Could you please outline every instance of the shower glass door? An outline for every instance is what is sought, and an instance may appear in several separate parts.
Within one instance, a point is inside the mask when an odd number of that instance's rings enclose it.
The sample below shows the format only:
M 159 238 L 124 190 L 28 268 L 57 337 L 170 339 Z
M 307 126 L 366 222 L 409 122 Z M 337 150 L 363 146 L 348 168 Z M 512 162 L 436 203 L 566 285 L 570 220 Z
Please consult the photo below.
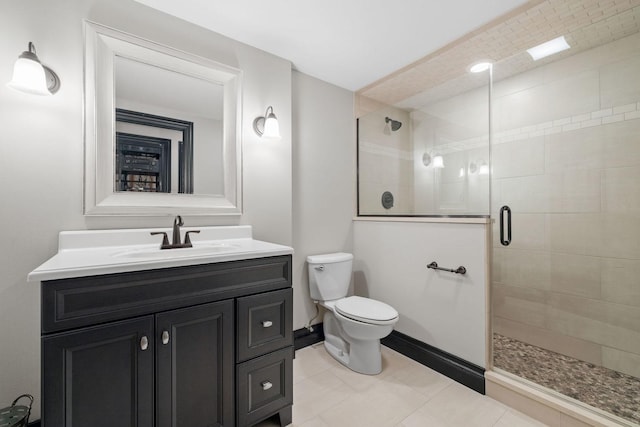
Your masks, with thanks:
M 493 367 L 530 381 L 630 422 L 640 423 L 640 36 L 615 34 L 615 22 L 610 22 L 607 34 L 583 27 L 567 35 L 571 49 L 539 61 L 541 65 L 524 72 L 517 71 L 520 63 L 531 60 L 525 51 L 493 66 L 491 168 L 491 210 L 494 221 L 492 280 Z M 596 48 L 580 48 L 584 36 L 605 37 Z M 510 220 L 511 237 L 507 228 Z

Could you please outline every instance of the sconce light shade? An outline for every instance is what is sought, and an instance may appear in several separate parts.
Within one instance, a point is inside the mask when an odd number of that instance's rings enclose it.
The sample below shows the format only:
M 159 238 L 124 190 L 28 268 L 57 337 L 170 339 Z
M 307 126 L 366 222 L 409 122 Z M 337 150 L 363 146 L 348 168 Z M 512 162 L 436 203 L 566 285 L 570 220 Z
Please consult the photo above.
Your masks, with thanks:
M 436 168 L 442 168 L 446 167 L 444 165 L 443 157 L 440 155 L 435 155 L 433 158 L 433 167 Z
M 277 119 L 273 111 L 273 107 L 269 106 L 265 112 L 265 116 L 261 116 L 256 118 L 253 123 L 254 130 L 262 139 L 273 140 L 279 140 L 281 137 L 279 129 L 279 124 Z
M 488 175 L 490 171 L 489 165 L 485 162 L 482 162 L 480 165 L 478 174 L 479 173 L 481 175 Z
M 60 81 L 56 73 L 47 67 L 42 65 L 35 52 L 35 46 L 30 41 L 28 51 L 23 52 L 15 63 L 12 80 L 6 86 L 25 93 L 47 96 L 51 95 L 57 91 L 60 85 Z
M 265 119 L 264 128 L 263 138 L 274 139 L 280 139 L 281 137 L 279 129 L 279 124 L 275 115 L 272 111 Z

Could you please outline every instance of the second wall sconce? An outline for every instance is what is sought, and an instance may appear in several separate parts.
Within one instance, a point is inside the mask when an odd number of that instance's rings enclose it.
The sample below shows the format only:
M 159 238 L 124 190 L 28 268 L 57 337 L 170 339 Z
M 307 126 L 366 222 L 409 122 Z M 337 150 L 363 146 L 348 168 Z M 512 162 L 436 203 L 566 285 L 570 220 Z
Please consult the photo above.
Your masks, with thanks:
M 441 169 L 445 167 L 444 164 L 443 156 L 438 154 L 432 155 L 434 156 L 431 155 L 427 152 L 425 152 L 422 157 L 422 161 L 424 166 L 427 167 L 431 165 L 432 167 L 437 169 Z
M 48 96 L 57 92 L 60 86 L 60 80 L 55 72 L 41 63 L 37 56 L 34 44 L 29 42 L 28 49 L 20 55 L 15 63 L 12 80 L 6 86 L 25 93 Z
M 279 124 L 277 119 L 273 111 L 273 107 L 269 106 L 266 110 L 265 115 L 257 117 L 254 121 L 253 124 L 254 131 L 263 139 L 272 140 L 279 140 L 281 137 L 279 129 Z

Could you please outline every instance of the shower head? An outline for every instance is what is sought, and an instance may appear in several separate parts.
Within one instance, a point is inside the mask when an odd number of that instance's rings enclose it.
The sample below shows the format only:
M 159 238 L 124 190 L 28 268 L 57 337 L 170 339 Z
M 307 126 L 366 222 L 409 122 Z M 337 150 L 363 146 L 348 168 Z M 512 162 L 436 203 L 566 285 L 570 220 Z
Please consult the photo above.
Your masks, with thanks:
M 385 117 L 385 123 L 391 123 L 391 130 L 393 131 L 397 131 L 402 125 L 403 124 L 399 121 L 394 120 L 388 117 Z

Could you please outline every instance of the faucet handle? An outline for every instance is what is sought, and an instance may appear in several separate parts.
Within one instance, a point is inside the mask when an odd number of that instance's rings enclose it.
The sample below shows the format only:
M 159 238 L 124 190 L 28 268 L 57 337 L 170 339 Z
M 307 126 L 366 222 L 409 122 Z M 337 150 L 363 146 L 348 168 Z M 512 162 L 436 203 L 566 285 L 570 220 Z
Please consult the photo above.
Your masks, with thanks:
M 169 242 L 168 237 L 166 232 L 150 232 L 151 235 L 163 235 L 163 239 L 161 245 L 161 249 L 165 249 L 171 246 Z
M 187 247 L 192 247 L 192 242 L 191 242 L 189 234 L 192 233 L 200 233 L 200 230 L 190 230 L 192 231 L 187 231 L 185 234 L 184 246 Z

